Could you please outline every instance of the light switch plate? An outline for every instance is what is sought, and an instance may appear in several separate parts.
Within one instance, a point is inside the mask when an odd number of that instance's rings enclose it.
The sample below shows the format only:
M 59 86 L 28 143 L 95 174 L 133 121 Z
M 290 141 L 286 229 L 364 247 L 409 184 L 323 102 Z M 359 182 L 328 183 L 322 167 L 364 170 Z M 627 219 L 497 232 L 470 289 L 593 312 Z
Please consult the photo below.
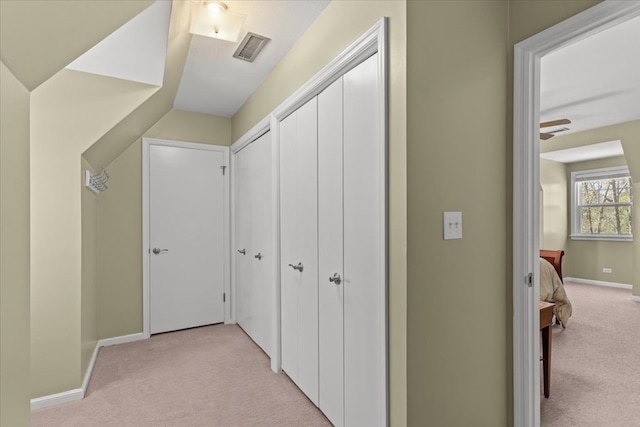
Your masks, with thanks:
M 462 239 L 462 212 L 443 212 L 443 236 L 444 240 L 458 239 Z

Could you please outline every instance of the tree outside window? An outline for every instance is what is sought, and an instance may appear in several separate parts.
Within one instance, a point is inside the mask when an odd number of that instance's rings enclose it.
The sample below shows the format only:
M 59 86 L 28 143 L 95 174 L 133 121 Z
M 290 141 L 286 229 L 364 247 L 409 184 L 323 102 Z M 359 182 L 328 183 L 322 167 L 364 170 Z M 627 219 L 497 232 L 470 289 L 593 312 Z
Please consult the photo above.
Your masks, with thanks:
M 572 238 L 607 237 L 615 239 L 620 238 L 628 241 L 632 235 L 632 184 L 628 169 L 624 168 L 613 168 L 576 172 L 572 173 L 572 179 L 574 187 L 574 199 L 573 214 L 574 221 Z

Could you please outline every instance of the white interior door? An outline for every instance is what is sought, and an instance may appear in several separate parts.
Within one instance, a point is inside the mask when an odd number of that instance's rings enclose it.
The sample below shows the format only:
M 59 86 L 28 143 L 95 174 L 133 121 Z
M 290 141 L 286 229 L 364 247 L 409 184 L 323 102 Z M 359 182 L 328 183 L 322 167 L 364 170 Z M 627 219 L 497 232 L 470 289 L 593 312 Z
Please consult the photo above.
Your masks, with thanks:
M 157 333 L 216 323 L 224 322 L 224 261 L 225 257 L 224 234 L 224 182 L 223 178 L 224 152 L 152 144 L 149 148 L 149 203 L 150 281 L 150 333 Z
M 384 144 L 380 139 L 378 69 L 377 53 L 344 75 L 344 294 L 344 360 L 345 426 L 381 426 L 386 424 L 385 322 L 385 286 L 384 267 L 381 262 L 385 249 L 383 194 L 380 190 L 384 173 Z
M 318 243 L 317 226 L 317 99 L 313 98 L 280 123 L 281 162 L 281 301 L 282 367 L 303 392 L 317 405 L 318 401 L 318 273 L 317 266 Z
M 335 427 L 344 426 L 344 392 L 343 302 L 343 192 L 343 92 L 342 78 L 340 78 L 318 96 L 318 226 L 319 315 L 319 407 Z

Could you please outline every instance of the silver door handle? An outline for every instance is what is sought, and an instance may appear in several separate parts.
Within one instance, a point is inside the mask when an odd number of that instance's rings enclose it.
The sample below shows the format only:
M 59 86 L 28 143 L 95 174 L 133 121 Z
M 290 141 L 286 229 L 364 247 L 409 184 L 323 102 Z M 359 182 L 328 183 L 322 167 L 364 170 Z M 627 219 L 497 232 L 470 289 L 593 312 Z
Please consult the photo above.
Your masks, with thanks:
M 167 252 L 170 250 L 166 249 L 161 249 L 156 247 L 152 249 L 152 252 L 157 255 L 163 252 Z
M 254 258 L 259 259 L 257 260 L 261 260 L 263 257 L 263 256 L 260 252 L 258 254 L 254 255 Z
M 342 280 L 341 281 L 341 276 L 337 273 L 336 273 L 331 277 L 329 277 L 329 281 L 335 283 L 335 285 L 339 285 L 340 284 Z
M 302 272 L 304 268 L 302 263 L 300 261 L 297 265 L 289 264 L 290 268 L 291 267 L 295 270 Z
M 237 252 L 243 255 L 246 255 L 246 250 L 244 249 L 240 250 L 237 250 Z

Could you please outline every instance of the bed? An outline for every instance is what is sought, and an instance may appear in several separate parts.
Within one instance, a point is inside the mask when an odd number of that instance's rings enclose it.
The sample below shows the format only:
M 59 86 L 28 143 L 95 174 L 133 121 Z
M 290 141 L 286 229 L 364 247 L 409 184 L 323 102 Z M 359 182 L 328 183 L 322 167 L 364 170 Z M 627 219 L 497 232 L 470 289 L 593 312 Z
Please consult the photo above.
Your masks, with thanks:
M 552 250 L 540 249 L 540 300 L 555 303 L 553 311 L 557 322 L 565 328 L 568 321 L 572 313 L 572 307 L 564 288 L 562 270 L 562 261 L 564 254 L 564 250 Z

